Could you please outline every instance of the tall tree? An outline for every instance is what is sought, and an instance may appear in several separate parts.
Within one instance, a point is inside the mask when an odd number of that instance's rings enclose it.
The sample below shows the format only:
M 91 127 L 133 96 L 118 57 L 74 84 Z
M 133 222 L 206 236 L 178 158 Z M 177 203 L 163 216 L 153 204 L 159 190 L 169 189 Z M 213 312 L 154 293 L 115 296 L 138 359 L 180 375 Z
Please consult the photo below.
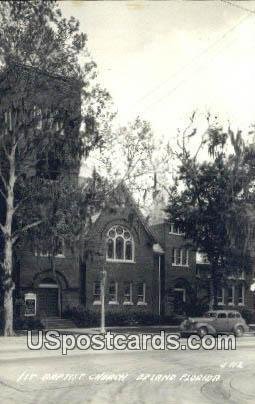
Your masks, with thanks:
M 57 192 L 52 192 L 52 180 L 58 179 L 58 192 L 64 189 L 60 174 L 69 180 L 65 184 L 74 187 L 77 180 L 81 156 L 103 142 L 105 130 L 102 125 L 107 125 L 108 114 L 107 109 L 109 94 L 95 84 L 96 66 L 89 56 L 85 34 L 79 32 L 79 22 L 72 17 L 68 20 L 63 17 L 55 1 L 9 1 L 0 3 L 0 55 L 1 63 L 0 154 L 0 184 L 1 208 L 0 228 L 3 241 L 3 250 L 1 266 L 3 276 L 4 300 L 5 335 L 13 335 L 13 291 L 15 286 L 13 280 L 13 250 L 15 245 L 26 236 L 31 229 L 43 224 L 47 217 L 47 209 L 55 204 Z M 84 63 L 80 64 L 80 56 L 83 56 Z M 81 98 L 84 102 L 81 108 Z M 58 227 L 53 222 L 52 227 Z
M 155 137 L 153 130 L 149 122 L 137 117 L 136 119 L 125 126 L 115 127 L 106 139 L 105 143 L 101 149 L 97 149 L 92 152 L 87 163 L 96 166 L 99 173 L 104 177 L 114 186 L 123 181 L 135 196 L 137 201 L 141 206 L 145 213 L 149 213 L 150 206 L 160 193 L 162 194 L 171 182 L 171 160 L 169 159 L 170 149 L 168 144 L 164 144 L 162 140 Z
M 176 155 L 178 163 L 177 173 L 174 185 L 170 188 L 168 209 L 169 220 L 175 222 L 185 234 L 187 239 L 191 240 L 195 248 L 207 254 L 210 263 L 211 287 L 211 301 L 217 306 L 218 288 L 233 270 L 236 274 L 240 270 L 249 271 L 251 266 L 250 253 L 249 249 L 254 226 L 254 215 L 253 211 L 254 201 L 254 145 L 245 145 L 239 130 L 235 134 L 230 128 L 226 131 L 216 123 L 209 123 L 209 127 L 205 132 L 199 142 L 196 151 L 192 153 L 188 146 L 188 141 L 194 137 L 197 132 L 191 125 L 179 143 L 180 149 Z M 198 154 L 203 150 L 202 157 Z

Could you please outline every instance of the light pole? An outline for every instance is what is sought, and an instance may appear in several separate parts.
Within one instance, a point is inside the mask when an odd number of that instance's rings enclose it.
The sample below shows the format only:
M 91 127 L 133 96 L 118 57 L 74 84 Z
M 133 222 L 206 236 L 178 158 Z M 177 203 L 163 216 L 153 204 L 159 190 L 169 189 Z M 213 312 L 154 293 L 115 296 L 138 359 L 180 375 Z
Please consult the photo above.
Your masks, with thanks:
M 101 332 L 102 334 L 105 333 L 105 291 L 106 277 L 107 273 L 104 268 L 100 273 L 101 277 L 100 282 L 101 300 Z
M 158 255 L 158 313 L 160 319 L 161 313 L 161 255 Z

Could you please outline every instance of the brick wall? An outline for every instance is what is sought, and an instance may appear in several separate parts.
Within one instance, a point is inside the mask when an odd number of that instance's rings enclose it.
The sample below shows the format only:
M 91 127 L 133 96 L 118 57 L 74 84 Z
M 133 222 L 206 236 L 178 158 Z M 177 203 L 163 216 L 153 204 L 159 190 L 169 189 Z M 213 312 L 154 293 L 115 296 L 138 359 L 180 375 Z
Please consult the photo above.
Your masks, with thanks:
M 96 311 L 100 310 L 100 306 L 94 305 L 93 290 L 93 283 L 100 280 L 100 273 L 103 269 L 107 271 L 106 292 L 106 311 L 122 312 L 135 311 L 141 312 L 143 311 L 156 314 L 158 311 L 158 291 L 157 268 L 154 263 L 156 259 L 153 252 L 153 242 L 141 223 L 132 210 L 131 206 L 125 206 L 103 212 L 94 227 L 92 244 L 93 244 L 94 251 L 88 259 L 86 263 L 86 300 L 88 309 Z M 108 230 L 115 225 L 120 225 L 127 228 L 133 236 L 135 249 L 134 258 L 134 262 L 107 262 L 106 257 L 106 239 Z M 109 304 L 109 285 L 110 281 L 118 282 L 118 305 L 113 305 Z M 123 305 L 124 295 L 124 282 L 131 282 L 133 287 L 133 305 Z M 146 305 L 137 305 L 137 287 L 140 282 L 146 283 Z
M 164 268 L 164 280 L 162 297 L 164 313 L 167 315 L 171 314 L 175 311 L 174 302 L 174 288 L 185 289 L 185 298 L 187 302 L 196 291 L 196 255 L 193 247 L 190 241 L 185 239 L 183 235 L 177 234 L 170 234 L 170 228 L 169 223 L 165 222 L 152 226 L 153 231 L 156 235 L 158 239 L 165 251 L 165 255 L 164 259 L 165 263 Z M 173 249 L 188 249 L 188 266 L 180 265 L 177 266 L 172 263 Z

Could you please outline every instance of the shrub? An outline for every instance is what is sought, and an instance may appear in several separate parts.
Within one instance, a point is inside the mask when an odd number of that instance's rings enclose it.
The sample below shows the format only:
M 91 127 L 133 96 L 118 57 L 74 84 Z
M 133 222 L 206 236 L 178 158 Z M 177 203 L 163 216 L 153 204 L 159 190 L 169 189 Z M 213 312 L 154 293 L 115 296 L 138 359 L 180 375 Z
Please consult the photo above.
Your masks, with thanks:
M 31 318 L 18 318 L 14 320 L 14 329 L 19 330 L 40 330 L 44 328 L 39 318 L 29 317 Z
M 250 324 L 253 319 L 254 316 L 252 311 L 249 309 L 245 307 L 243 309 L 242 307 L 241 314 L 243 318 L 244 318 L 248 325 L 249 324 Z
M 186 317 L 185 315 L 181 315 L 171 314 L 173 315 L 163 316 L 161 319 L 160 324 L 165 325 L 180 325 L 180 324 Z
M 95 326 L 99 324 L 99 314 L 90 311 L 85 309 L 84 306 L 78 306 L 76 307 L 69 307 L 64 311 L 63 316 L 64 318 L 68 318 L 72 320 L 78 327 L 93 326 Z
M 137 326 L 141 325 L 146 326 L 163 324 L 166 325 L 179 325 L 184 318 L 183 316 L 172 315 L 170 316 L 162 316 L 154 315 L 150 313 L 144 312 L 139 313 L 134 311 L 124 312 L 117 312 L 109 311 L 106 312 L 105 321 L 107 326 Z M 100 320 L 101 312 L 93 312 L 86 309 L 82 306 L 78 306 L 76 307 L 71 307 L 67 308 L 63 314 L 63 317 L 71 319 L 78 327 L 98 327 L 100 324 Z

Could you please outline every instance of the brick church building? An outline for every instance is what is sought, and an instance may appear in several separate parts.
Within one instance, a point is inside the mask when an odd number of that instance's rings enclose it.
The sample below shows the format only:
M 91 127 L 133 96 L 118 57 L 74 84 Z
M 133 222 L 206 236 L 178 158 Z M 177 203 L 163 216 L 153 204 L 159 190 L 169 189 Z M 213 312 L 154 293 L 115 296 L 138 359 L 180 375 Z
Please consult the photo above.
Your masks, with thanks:
M 100 282 L 102 271 L 106 271 L 105 299 L 105 311 L 113 313 L 145 313 L 157 316 L 168 316 L 173 314 L 183 314 L 195 304 L 196 299 L 204 297 L 204 302 L 209 303 L 208 261 L 203 257 L 198 260 L 198 256 L 191 243 L 187 241 L 175 226 L 164 221 L 152 226 L 148 225 L 133 198 L 124 185 L 120 185 L 106 200 L 104 208 L 93 217 L 93 224 L 85 239 L 86 246 L 84 256 L 82 260 L 75 256 L 63 245 L 55 257 L 55 271 L 53 275 L 48 256 L 29 251 L 25 251 L 19 262 L 19 287 L 22 297 L 35 296 L 35 310 L 34 314 L 42 318 L 49 317 L 60 317 L 68 309 L 82 305 L 89 311 L 99 313 L 101 309 L 100 288 Z M 219 290 L 218 301 L 219 306 L 226 308 L 235 308 L 239 310 L 246 306 L 253 310 L 253 295 L 249 289 L 250 281 L 243 273 L 230 279 L 229 286 Z

